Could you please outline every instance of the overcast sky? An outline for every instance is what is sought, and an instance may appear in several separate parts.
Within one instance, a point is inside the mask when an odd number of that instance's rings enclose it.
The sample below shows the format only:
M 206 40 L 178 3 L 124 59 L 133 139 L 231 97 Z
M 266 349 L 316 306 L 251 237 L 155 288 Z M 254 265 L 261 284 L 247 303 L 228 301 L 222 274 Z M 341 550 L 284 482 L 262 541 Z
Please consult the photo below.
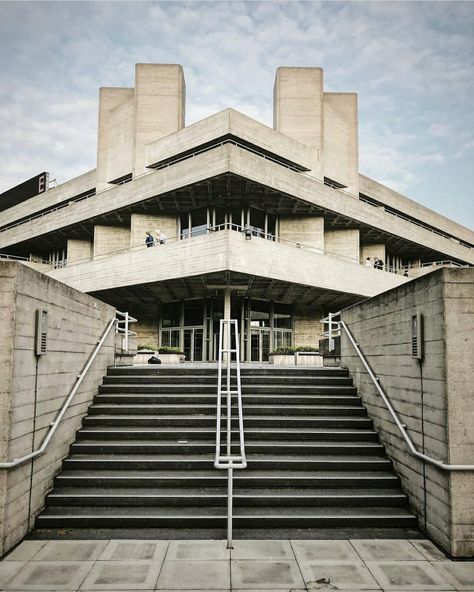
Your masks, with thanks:
M 187 125 L 230 106 L 271 126 L 273 80 L 277 66 L 319 66 L 325 68 L 325 91 L 357 92 L 359 96 L 360 171 L 465 225 L 474 227 L 474 2 L 199 2 L 186 2 L 0 2 L 0 192 L 40 172 L 49 170 L 59 183 L 95 167 L 98 90 L 99 86 L 133 86 L 135 62 L 179 63 L 184 66 L 187 89 Z

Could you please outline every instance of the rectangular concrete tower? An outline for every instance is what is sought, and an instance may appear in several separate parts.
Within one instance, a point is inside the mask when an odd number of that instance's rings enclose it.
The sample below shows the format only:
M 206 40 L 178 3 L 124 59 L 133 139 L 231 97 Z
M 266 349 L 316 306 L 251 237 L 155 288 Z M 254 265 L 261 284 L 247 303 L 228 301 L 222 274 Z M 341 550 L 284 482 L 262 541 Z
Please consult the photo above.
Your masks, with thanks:
M 183 128 L 185 123 L 185 83 L 182 65 L 170 64 L 137 64 L 135 71 L 135 115 L 134 138 L 134 176 L 145 172 L 145 145 Z
M 323 97 L 323 134 L 324 138 L 323 163 L 324 176 L 337 182 L 346 187 L 348 192 L 358 196 L 359 188 L 358 147 L 358 98 L 356 93 L 325 93 Z
M 185 121 L 185 84 L 183 70 L 180 65 L 155 64 L 137 64 L 135 71 L 135 88 L 111 88 L 105 87 L 100 89 L 97 165 L 97 190 L 104 189 L 121 178 L 131 174 L 136 176 L 146 172 L 145 145 L 183 128 Z
M 314 149 L 314 166 L 312 172 L 317 178 L 322 178 L 323 138 L 323 70 L 318 68 L 281 67 L 277 69 L 274 87 L 274 129 L 300 142 L 310 146 Z

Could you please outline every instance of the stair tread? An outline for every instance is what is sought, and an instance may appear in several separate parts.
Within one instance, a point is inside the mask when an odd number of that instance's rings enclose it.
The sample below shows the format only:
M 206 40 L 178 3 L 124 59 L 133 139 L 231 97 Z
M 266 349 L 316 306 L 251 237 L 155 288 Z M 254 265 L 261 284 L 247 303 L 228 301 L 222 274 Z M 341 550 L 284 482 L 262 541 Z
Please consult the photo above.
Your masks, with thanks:
M 309 460 L 306 456 L 294 455 L 290 454 L 279 457 L 275 455 L 253 453 L 247 460 L 262 461 L 268 461 L 274 463 L 280 461 L 284 461 L 305 462 L 305 463 L 326 461 L 329 462 L 353 462 L 358 461 L 380 463 L 389 461 L 386 457 L 378 455 L 363 455 L 353 454 L 349 455 L 345 454 L 341 455 L 335 454 L 330 455 L 316 454 L 312 455 Z M 214 460 L 214 455 L 206 454 L 189 454 L 183 455 L 171 454 L 169 455 L 160 455 L 159 460 L 163 461 L 167 460 L 172 461 L 196 461 L 209 462 Z M 131 461 L 138 460 L 148 462 L 152 462 L 157 459 L 135 454 L 104 454 L 92 457 L 95 460 L 119 459 L 125 461 Z M 69 457 L 77 460 L 82 460 L 86 461 L 91 460 L 91 456 L 86 454 L 75 453 Z
M 163 439 L 159 440 L 151 439 L 129 440 L 123 439 L 119 441 L 107 440 L 89 440 L 83 439 L 73 444 L 83 446 L 98 446 L 109 447 L 122 446 L 137 447 L 146 445 L 158 448 L 164 448 L 167 446 L 180 444 L 192 446 L 215 446 L 215 440 L 178 440 L 180 439 L 167 440 Z M 246 443 L 246 446 L 264 446 L 266 447 L 277 446 L 293 447 L 298 448 L 302 447 L 315 448 L 330 448 L 336 446 L 346 447 L 348 449 L 360 447 L 370 447 L 376 449 L 383 448 L 382 444 L 375 442 L 367 442 L 339 441 L 335 440 L 319 442 L 315 442 L 274 440 L 253 440 Z M 234 443 L 233 447 L 238 445 L 238 443 Z
M 203 487 L 183 488 L 161 487 L 135 487 L 129 488 L 123 487 L 118 490 L 106 487 L 83 487 L 79 488 L 71 487 L 58 487 L 47 497 L 56 496 L 61 497 L 71 496 L 84 497 L 88 496 L 119 497 L 159 497 L 217 496 L 227 498 L 227 486 L 209 488 Z M 349 497 L 353 498 L 362 497 L 407 497 L 397 488 L 388 489 L 360 488 L 356 490 L 349 488 L 300 488 L 296 487 L 254 488 L 239 487 L 234 490 L 234 496 L 262 497 L 275 496 L 302 497 L 306 498 L 331 496 L 332 497 Z
M 236 470 L 234 474 L 234 480 L 253 478 L 259 479 L 280 477 L 285 478 L 309 478 L 313 477 L 322 478 L 350 478 L 357 479 L 386 478 L 394 480 L 398 478 L 390 471 L 376 471 L 364 470 L 352 471 L 348 470 L 326 471 L 322 470 L 308 471 L 265 469 L 252 469 L 248 468 L 242 471 Z M 101 477 L 114 478 L 122 478 L 126 476 L 132 478 L 170 478 L 183 479 L 183 474 L 163 469 L 151 470 L 102 470 L 93 469 L 89 470 L 79 470 L 65 469 L 58 477 L 71 477 L 82 479 L 86 477 L 95 478 Z M 227 474 L 225 470 L 205 469 L 186 471 L 185 476 L 189 477 L 215 479 L 227 479 Z
M 87 433 L 116 432 L 122 435 L 128 432 L 161 433 L 191 432 L 200 433 L 209 433 L 215 435 L 215 429 L 213 428 L 198 426 L 164 426 L 159 428 L 143 426 L 127 426 L 126 428 L 109 426 L 95 427 L 86 426 L 78 430 L 82 433 Z M 338 433 L 359 435 L 360 434 L 368 434 L 372 435 L 376 433 L 375 430 L 366 430 L 360 429 L 354 430 L 350 428 L 332 428 L 328 427 L 322 428 L 297 428 L 289 426 L 281 429 L 262 426 L 258 428 L 249 427 L 245 429 L 245 433 L 275 433 L 275 435 L 282 433 L 287 433 L 304 434 L 308 433 L 315 434 L 325 434 L 329 433 L 334 434 Z M 232 434 L 237 434 L 238 430 L 232 430 Z
M 404 517 L 412 515 L 408 510 L 398 507 L 373 507 L 369 508 L 359 507 L 308 507 L 303 506 L 295 508 L 278 507 L 277 512 L 274 508 L 256 507 L 234 507 L 234 517 L 264 517 L 275 516 L 275 518 L 298 516 L 306 517 L 357 516 L 363 517 L 382 516 Z M 186 506 L 180 508 L 161 506 L 163 507 L 143 506 L 136 507 L 112 506 L 107 507 L 101 506 L 47 506 L 42 516 L 62 515 L 67 516 L 92 516 L 105 517 L 109 516 L 154 517 L 183 517 Z M 191 505 L 188 510 L 187 515 L 191 518 L 195 516 L 210 516 L 214 517 L 218 516 L 227 517 L 226 507 L 200 506 Z

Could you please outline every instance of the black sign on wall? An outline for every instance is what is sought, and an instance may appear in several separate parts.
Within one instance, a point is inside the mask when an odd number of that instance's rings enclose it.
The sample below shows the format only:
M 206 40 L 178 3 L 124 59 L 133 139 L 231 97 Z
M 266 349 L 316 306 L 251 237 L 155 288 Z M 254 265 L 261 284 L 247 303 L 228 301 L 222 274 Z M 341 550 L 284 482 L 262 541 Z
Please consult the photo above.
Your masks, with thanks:
M 32 197 L 48 190 L 49 184 L 49 172 L 42 172 L 34 177 L 8 190 L 0 195 L 0 211 L 3 211 L 24 201 Z

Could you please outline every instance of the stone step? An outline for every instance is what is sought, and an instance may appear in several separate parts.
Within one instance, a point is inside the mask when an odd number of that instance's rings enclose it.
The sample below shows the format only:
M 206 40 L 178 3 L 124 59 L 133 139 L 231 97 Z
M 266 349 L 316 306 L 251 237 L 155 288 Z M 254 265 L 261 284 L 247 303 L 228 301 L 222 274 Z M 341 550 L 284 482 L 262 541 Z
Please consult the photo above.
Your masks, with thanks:
M 245 426 L 245 439 L 247 443 L 256 440 L 271 440 L 276 438 L 280 441 L 299 441 L 303 442 L 320 441 L 366 442 L 378 442 L 378 434 L 373 430 L 342 428 L 307 428 L 289 427 L 285 428 L 267 427 L 249 427 Z M 104 426 L 100 427 L 83 427 L 77 433 L 77 440 L 91 439 L 98 440 L 113 440 L 123 438 L 129 440 L 151 439 L 158 440 L 171 439 L 175 441 L 185 439 L 200 440 L 215 439 L 215 427 L 191 427 L 181 426 L 156 428 L 152 427 L 111 427 Z M 232 436 L 233 440 L 238 436 L 238 430 L 232 430 Z
M 164 527 L 169 526 L 194 528 L 199 527 L 222 527 L 227 521 L 226 508 L 219 506 L 157 507 L 142 506 L 138 508 L 92 506 L 82 507 L 60 506 L 49 506 L 37 519 L 37 525 L 41 528 L 88 527 L 100 528 L 127 527 Z M 289 527 L 357 526 L 412 527 L 417 524 L 415 517 L 404 508 L 396 507 L 332 507 L 326 508 L 300 507 L 294 508 L 236 507 L 234 513 L 233 527 L 259 528 L 264 527 Z
M 212 469 L 214 465 L 214 459 L 213 455 L 188 454 L 179 456 L 175 455 L 163 455 L 151 458 L 142 455 L 124 454 L 117 453 L 97 455 L 73 454 L 63 461 L 63 469 L 86 469 L 129 470 L 133 468 L 147 470 L 169 470 L 184 471 L 191 470 Z M 358 470 L 386 471 L 391 469 L 391 461 L 385 457 L 372 455 L 332 455 L 314 454 L 310 457 L 298 455 L 284 455 L 280 456 L 265 454 L 253 454 L 248 460 L 254 470 L 262 469 L 271 470 L 328 471 L 347 470 L 351 471 Z
M 223 470 L 209 469 L 181 471 L 159 470 L 120 470 L 68 468 L 56 476 L 55 483 L 58 487 L 210 487 L 227 487 L 227 472 Z M 304 471 L 292 470 L 258 470 L 248 469 L 234 471 L 234 487 L 266 488 L 270 487 L 329 488 L 351 488 L 356 490 L 360 487 L 367 488 L 376 488 L 399 487 L 399 477 L 393 473 L 385 471 L 349 470 Z
M 227 487 L 147 488 L 82 487 L 83 488 L 60 487 L 47 496 L 46 505 L 75 506 L 172 506 L 195 505 L 227 505 Z M 294 487 L 265 489 L 261 488 L 239 488 L 234 489 L 233 506 L 370 506 L 390 506 L 406 507 L 408 498 L 396 488 L 388 489 L 360 488 L 356 490 L 348 488 L 329 489 L 301 488 Z
M 161 441 L 143 439 L 139 441 L 122 439 L 117 441 L 81 440 L 71 445 L 71 453 L 96 455 L 105 453 L 114 454 L 149 454 L 153 455 L 170 454 L 192 454 L 201 453 L 214 454 L 216 445 L 215 440 L 206 441 L 202 440 L 159 440 Z M 278 440 L 269 441 L 247 441 L 245 447 L 247 456 L 254 454 L 296 454 L 311 455 L 316 453 L 329 454 L 383 454 L 384 448 L 380 443 L 372 442 L 340 442 L 336 441 L 326 442 L 282 442 Z M 237 446 L 233 445 L 231 450 L 235 453 L 239 452 Z
M 205 415 L 216 416 L 216 404 L 196 404 L 192 405 L 160 404 L 102 404 L 94 403 L 89 409 L 89 415 L 105 414 L 114 415 L 149 415 L 158 411 L 160 415 L 178 415 L 200 416 Z M 296 416 L 307 413 L 317 417 L 337 414 L 339 416 L 366 416 L 367 412 L 365 407 L 358 405 L 347 406 L 341 405 L 336 406 L 330 405 L 261 405 L 247 404 L 244 409 L 245 415 L 270 417 L 275 415 Z M 222 405 L 224 411 L 227 405 Z

